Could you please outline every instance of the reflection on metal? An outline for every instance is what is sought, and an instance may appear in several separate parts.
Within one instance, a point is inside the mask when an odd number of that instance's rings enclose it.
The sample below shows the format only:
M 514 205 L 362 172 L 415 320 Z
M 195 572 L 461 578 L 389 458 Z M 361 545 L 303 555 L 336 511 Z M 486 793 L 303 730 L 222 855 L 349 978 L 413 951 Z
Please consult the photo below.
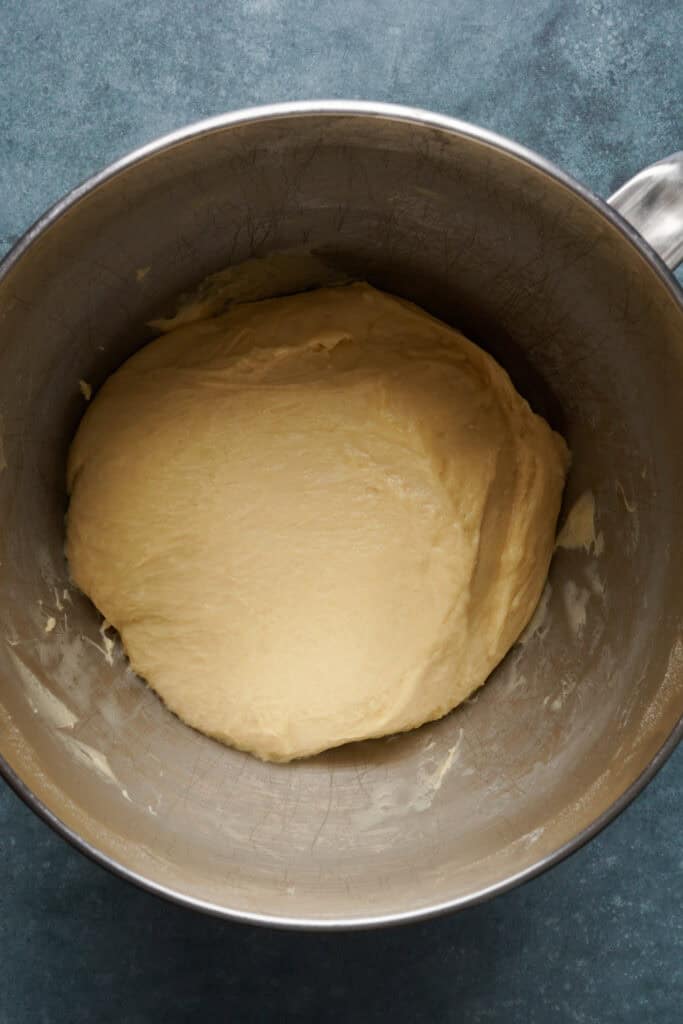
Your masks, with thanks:
M 670 269 L 675 269 L 683 260 L 683 150 L 670 156 L 644 169 L 627 182 L 609 198 L 609 202 L 625 219 L 631 223 Z

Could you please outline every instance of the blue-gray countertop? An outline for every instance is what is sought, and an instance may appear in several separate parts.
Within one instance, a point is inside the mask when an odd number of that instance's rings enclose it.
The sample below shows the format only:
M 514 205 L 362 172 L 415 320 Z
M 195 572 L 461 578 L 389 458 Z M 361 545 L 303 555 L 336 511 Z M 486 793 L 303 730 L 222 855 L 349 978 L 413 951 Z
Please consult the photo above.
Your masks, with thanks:
M 359 0 L 116 0 L 2 0 L 0 22 L 0 251 L 4 251 L 43 209 L 79 180 L 139 144 L 188 122 L 236 107 L 293 98 L 334 97 L 379 99 L 432 108 L 492 128 L 537 150 L 604 195 L 642 166 L 683 146 L 683 8 L 680 0 Z M 444 919 L 380 932 L 334 935 L 293 934 L 232 925 L 167 904 L 112 877 L 71 849 L 30 813 L 6 787 L 0 787 L 0 1024 L 133 1024 L 220 1021 L 443 1022 L 677 1024 L 683 1020 L 683 845 L 681 829 L 683 753 L 680 749 L 635 804 L 586 848 L 545 876 L 493 902 Z

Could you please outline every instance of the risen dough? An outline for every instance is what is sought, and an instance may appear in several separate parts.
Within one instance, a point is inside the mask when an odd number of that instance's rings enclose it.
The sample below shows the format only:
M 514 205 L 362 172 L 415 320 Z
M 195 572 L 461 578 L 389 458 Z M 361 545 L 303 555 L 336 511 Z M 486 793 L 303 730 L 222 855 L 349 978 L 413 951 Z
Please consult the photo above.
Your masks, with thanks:
M 179 716 L 198 729 L 267 760 L 289 760 L 354 740 L 406 730 L 446 714 L 481 685 L 521 632 L 537 604 L 547 571 L 568 460 L 566 445 L 515 391 L 507 375 L 483 350 L 417 308 L 361 283 L 233 307 L 227 314 L 175 330 L 142 349 L 106 382 L 85 415 L 70 452 L 67 552 L 74 580 L 119 631 L 132 664 Z

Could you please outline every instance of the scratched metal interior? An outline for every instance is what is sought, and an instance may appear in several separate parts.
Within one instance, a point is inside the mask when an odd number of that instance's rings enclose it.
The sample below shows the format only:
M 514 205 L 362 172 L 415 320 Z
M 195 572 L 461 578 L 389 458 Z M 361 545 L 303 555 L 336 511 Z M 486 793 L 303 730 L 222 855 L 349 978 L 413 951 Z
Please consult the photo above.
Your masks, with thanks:
M 0 401 L 4 468 L 0 475 L 0 752 L 17 776 L 56 816 L 100 854 L 151 884 L 222 911 L 304 922 L 350 922 L 415 913 L 479 894 L 534 868 L 587 827 L 647 768 L 683 710 L 681 647 L 680 444 L 683 422 L 680 306 L 641 254 L 595 208 L 546 172 L 479 139 L 407 121 L 360 116 L 298 115 L 214 129 L 156 152 L 99 184 L 46 230 L 0 282 Z M 543 605 L 531 628 L 475 699 L 440 722 L 400 737 L 358 744 L 291 765 L 268 766 L 202 736 L 179 722 L 129 669 L 117 644 L 110 656 L 93 606 L 71 588 L 63 555 L 64 475 L 66 450 L 85 406 L 78 380 L 96 387 L 151 334 L 144 322 L 172 307 L 174 297 L 212 272 L 246 258 L 292 247 L 314 248 L 347 270 L 423 305 L 492 350 L 536 409 L 564 434 L 574 455 L 563 514 L 583 491 L 592 491 L 604 552 L 559 550 Z

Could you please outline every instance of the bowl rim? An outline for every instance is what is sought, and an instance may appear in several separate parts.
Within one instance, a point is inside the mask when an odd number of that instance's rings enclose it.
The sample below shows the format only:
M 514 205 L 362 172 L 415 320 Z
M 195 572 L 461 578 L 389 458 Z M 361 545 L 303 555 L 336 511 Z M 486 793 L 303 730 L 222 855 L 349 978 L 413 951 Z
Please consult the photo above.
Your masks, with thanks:
M 114 177 L 153 156 L 195 138 L 250 123 L 286 118 L 328 115 L 336 117 L 374 117 L 443 130 L 501 150 L 540 171 L 575 194 L 612 224 L 631 244 L 657 274 L 683 313 L 683 291 L 665 263 L 629 222 L 600 197 L 544 157 L 506 137 L 455 118 L 414 107 L 380 102 L 336 99 L 286 102 L 245 108 L 197 121 L 160 137 L 134 150 L 84 180 L 52 205 L 26 230 L 0 262 L 0 282 L 43 233 L 78 203 Z M 358 916 L 317 917 L 276 914 L 239 910 L 188 895 L 128 868 L 78 834 L 60 818 L 29 788 L 0 752 L 0 775 L 21 800 L 71 846 L 115 875 L 173 903 L 232 921 L 288 929 L 328 931 L 371 928 L 419 921 L 482 903 L 542 874 L 584 846 L 618 816 L 657 774 L 683 737 L 683 714 L 644 770 L 596 819 L 561 846 L 525 869 L 464 896 L 403 910 Z

